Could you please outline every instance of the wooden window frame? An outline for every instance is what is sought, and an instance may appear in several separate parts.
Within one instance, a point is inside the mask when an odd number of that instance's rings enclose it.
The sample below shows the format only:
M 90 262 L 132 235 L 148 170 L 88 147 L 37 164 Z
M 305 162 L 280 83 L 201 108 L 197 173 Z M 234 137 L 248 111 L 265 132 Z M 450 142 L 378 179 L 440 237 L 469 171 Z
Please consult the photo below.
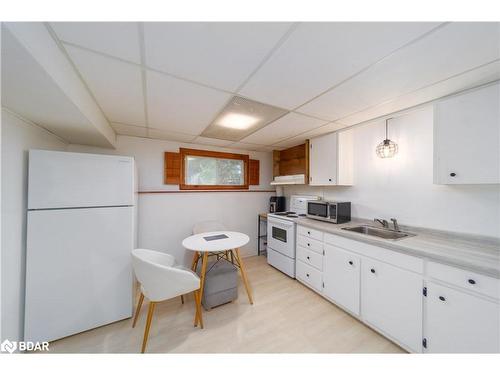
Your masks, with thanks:
M 179 186 L 180 190 L 249 190 L 249 155 L 202 150 L 194 149 L 181 148 L 179 149 L 181 165 L 180 170 L 180 181 Z M 217 158 L 225 159 L 242 160 L 244 163 L 244 185 L 190 185 L 185 183 L 185 166 L 186 156 L 193 156 Z

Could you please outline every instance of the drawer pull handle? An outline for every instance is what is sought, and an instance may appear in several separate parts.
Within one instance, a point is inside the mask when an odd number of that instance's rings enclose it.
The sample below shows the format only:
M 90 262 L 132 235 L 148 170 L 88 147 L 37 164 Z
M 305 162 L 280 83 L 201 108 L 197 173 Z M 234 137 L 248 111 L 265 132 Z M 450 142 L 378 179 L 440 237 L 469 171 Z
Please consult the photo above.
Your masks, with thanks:
M 468 283 L 473 285 L 476 284 L 475 280 L 471 279 L 470 280 L 469 278 Z
M 371 273 L 375 274 L 375 269 L 373 268 L 369 271 L 371 271 Z
M 457 173 L 454 172 L 450 173 L 451 178 L 452 177 L 455 177 L 457 175 L 455 174 Z
M 353 265 L 353 261 L 349 261 L 349 263 L 348 261 L 349 265 L 353 266 L 351 265 Z
M 445 297 L 441 296 L 439 296 L 439 298 L 441 301 L 445 301 L 446 300 Z
M 306 274 L 307 277 L 309 277 L 309 274 Z

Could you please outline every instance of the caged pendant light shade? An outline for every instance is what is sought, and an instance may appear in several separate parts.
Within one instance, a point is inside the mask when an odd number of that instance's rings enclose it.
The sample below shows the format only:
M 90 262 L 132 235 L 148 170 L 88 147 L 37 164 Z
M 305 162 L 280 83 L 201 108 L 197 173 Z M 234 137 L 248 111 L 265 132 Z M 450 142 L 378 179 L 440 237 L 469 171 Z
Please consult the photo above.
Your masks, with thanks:
M 386 125 L 385 123 L 386 131 L 386 139 L 382 142 L 376 147 L 376 154 L 381 158 L 392 158 L 398 151 L 398 145 L 394 142 L 389 139 L 388 138 L 388 121 L 391 119 L 386 119 Z

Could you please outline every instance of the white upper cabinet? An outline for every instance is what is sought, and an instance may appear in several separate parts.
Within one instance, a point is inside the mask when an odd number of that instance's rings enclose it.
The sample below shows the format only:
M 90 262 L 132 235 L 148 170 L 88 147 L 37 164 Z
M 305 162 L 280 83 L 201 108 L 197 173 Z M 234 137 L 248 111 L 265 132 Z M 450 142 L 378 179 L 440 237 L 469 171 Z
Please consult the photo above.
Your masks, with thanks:
M 318 186 L 331 185 L 353 185 L 353 160 L 352 131 L 336 132 L 317 137 L 310 140 L 309 169 L 309 184 Z
M 500 153 L 499 149 L 500 123 L 500 84 L 496 83 L 475 90 L 438 101 L 434 106 L 434 184 L 500 184 Z

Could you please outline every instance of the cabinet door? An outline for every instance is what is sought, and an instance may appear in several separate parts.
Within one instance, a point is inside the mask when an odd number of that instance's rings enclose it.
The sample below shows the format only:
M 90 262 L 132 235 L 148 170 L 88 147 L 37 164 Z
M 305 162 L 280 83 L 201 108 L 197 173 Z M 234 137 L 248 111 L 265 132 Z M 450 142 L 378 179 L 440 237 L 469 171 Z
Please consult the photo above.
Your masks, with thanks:
M 337 182 L 337 133 L 331 133 L 320 137 L 314 138 L 310 140 L 309 169 L 310 178 L 309 185 L 335 185 Z
M 359 316 L 360 294 L 360 257 L 350 252 L 345 251 L 330 245 L 325 245 L 325 255 L 323 261 L 323 268 L 324 294 L 329 298 L 354 314 Z
M 427 341 L 427 351 L 434 353 L 476 353 L 499 352 L 499 325 L 500 313 L 499 304 L 430 282 L 427 285 L 425 334 Z
M 422 296 L 423 281 L 420 275 L 380 262 L 366 258 L 362 258 L 361 275 L 361 315 L 364 320 L 381 330 L 413 351 L 422 352 Z
M 477 184 L 500 183 L 500 157 L 499 144 L 500 112 L 499 108 L 500 96 L 500 84 L 495 84 L 460 95 L 454 96 L 437 102 L 434 107 L 434 182 L 440 184 Z

